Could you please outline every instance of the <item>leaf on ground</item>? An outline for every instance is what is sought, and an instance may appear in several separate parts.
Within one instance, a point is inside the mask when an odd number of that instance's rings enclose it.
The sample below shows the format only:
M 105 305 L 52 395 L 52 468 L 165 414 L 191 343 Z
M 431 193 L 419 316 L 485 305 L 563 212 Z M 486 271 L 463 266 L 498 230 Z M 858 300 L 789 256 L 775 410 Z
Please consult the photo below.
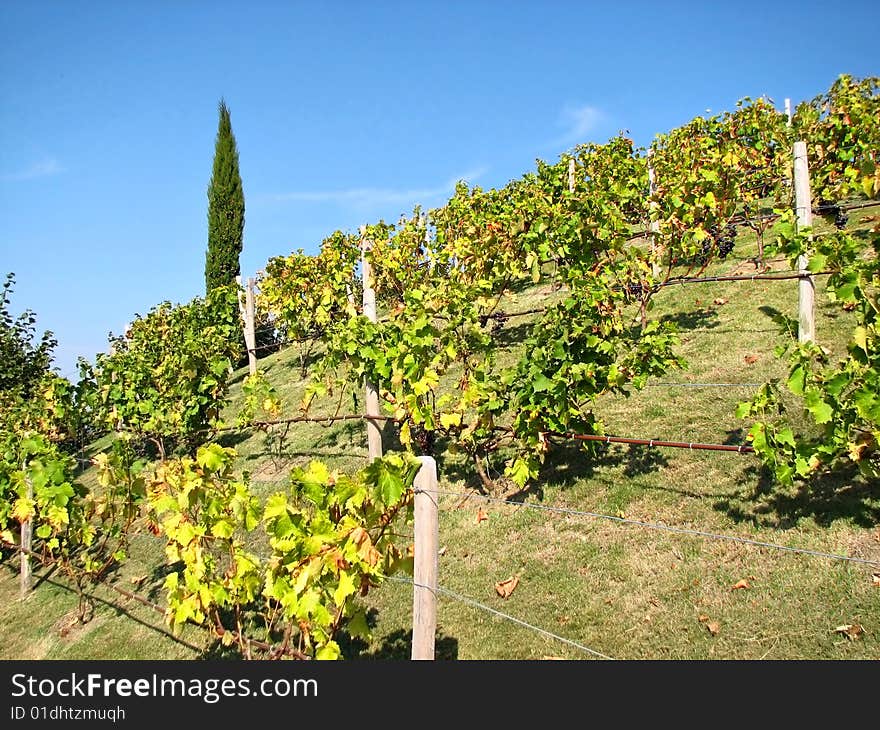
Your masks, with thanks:
M 747 579 L 742 579 L 732 586 L 731 590 L 745 589 L 749 589 L 751 587 Z
M 744 358 L 745 363 L 748 364 L 754 364 L 760 358 L 756 355 L 746 355 Z
M 714 304 L 720 306 L 726 304 L 728 301 L 728 299 L 722 298 L 718 298 L 714 299 Z
M 712 636 L 716 636 L 720 631 L 720 622 L 711 620 L 710 617 L 704 614 L 700 614 L 698 618 L 698 622 L 704 623 L 707 629 Z
M 880 572 L 872 574 L 872 585 L 880 587 Z
M 438 556 L 443 556 L 446 552 L 448 547 L 444 546 L 438 550 Z
M 834 630 L 835 633 L 839 633 L 844 635 L 849 639 L 853 641 L 859 638 L 864 632 L 864 628 L 859 624 L 844 624 L 836 627 Z
M 141 576 L 133 576 L 129 578 L 130 583 L 137 587 L 139 587 L 149 576 L 146 574 Z
M 518 585 L 519 581 L 519 576 L 515 576 L 495 584 L 495 589 L 498 595 L 505 599 L 509 597 Z
M 481 506 L 478 510 L 476 518 L 476 524 L 480 524 L 482 521 L 490 519 L 488 513 L 484 511 Z

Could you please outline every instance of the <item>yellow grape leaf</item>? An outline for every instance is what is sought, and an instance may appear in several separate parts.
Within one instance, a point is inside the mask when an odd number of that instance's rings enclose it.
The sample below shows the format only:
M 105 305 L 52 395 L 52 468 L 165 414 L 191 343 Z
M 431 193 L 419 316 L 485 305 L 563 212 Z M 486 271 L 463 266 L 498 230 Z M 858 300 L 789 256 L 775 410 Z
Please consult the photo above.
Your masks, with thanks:
M 483 521 L 489 519 L 489 514 L 484 511 L 482 507 L 479 507 L 476 518 L 476 524 L 480 524 Z
M 508 598 L 516 588 L 519 582 L 519 576 L 514 576 L 503 581 L 496 583 L 495 586 L 496 593 L 503 598 Z
M 746 589 L 751 587 L 747 579 L 742 579 L 732 586 L 731 590 Z
M 21 523 L 25 522 L 32 518 L 35 514 L 34 501 L 23 497 L 19 497 L 15 502 L 10 515 Z
M 454 426 L 460 426 L 462 421 L 462 413 L 444 413 L 440 415 L 440 423 L 443 428 L 450 428 Z

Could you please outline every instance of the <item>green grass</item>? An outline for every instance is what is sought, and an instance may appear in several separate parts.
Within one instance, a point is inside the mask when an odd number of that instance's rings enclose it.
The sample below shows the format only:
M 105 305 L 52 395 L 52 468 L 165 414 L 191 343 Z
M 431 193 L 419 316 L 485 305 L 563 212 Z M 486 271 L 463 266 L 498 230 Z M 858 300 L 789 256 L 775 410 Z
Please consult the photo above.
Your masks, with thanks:
M 868 566 L 530 508 L 534 505 L 556 506 L 880 561 L 880 486 L 846 471 L 789 489 L 773 486 L 752 455 L 602 445 L 594 456 L 572 442 L 551 451 L 538 481 L 519 492 L 500 480 L 497 496 L 523 503 L 519 506 L 484 500 L 472 465 L 441 447 L 437 456 L 442 489 L 470 496 L 442 496 L 440 584 L 445 588 L 617 659 L 880 659 L 880 590 Z M 667 287 L 658 294 L 650 316 L 677 321 L 688 369 L 663 376 L 662 383 L 759 383 L 785 374 L 786 366 L 772 355 L 782 339 L 772 315 L 797 316 L 797 281 L 712 283 Z M 0 658 L 183 658 L 211 655 L 211 641 L 195 627 L 171 638 L 159 615 L 104 588 L 96 589 L 96 614 L 90 623 L 69 628 L 76 600 L 58 576 L 48 576 L 26 601 L 18 601 L 16 566 L 10 559 L 0 576 L 0 622 L 5 638 Z M 750 395 L 752 387 L 698 388 L 653 383 L 636 395 L 603 399 L 596 408 L 611 434 L 645 438 L 742 444 L 750 424 L 733 416 L 736 404 Z M 279 488 L 290 468 L 318 458 L 346 472 L 366 465 L 365 426 L 359 421 L 331 425 L 300 424 L 284 432 L 227 434 L 222 442 L 235 448 L 261 495 Z M 440 658 L 475 659 L 590 658 L 585 652 L 444 595 L 439 599 L 437 653 Z M 371 642 L 346 642 L 349 658 L 409 657 L 412 587 L 390 581 L 366 596 L 374 633 Z M 137 535 L 130 560 L 113 579 L 136 591 L 162 603 L 163 553 L 155 538 Z M 281 395 L 287 414 L 294 414 L 305 389 L 295 348 L 260 359 L 260 366 Z M 817 338 L 835 354 L 842 354 L 854 321 L 825 299 L 821 279 L 817 287 Z M 520 356 L 525 318 L 512 318 L 505 329 L 502 362 L 511 364 Z M 504 309 L 522 312 L 560 295 L 546 286 L 521 292 Z M 711 274 L 754 273 L 749 261 L 730 260 L 713 265 Z M 234 373 L 228 417 L 239 409 L 244 370 Z M 521 580 L 506 600 L 496 595 L 494 584 L 513 576 Z M 866 228 L 877 207 L 852 213 L 851 226 Z M 754 241 L 742 235 L 733 255 L 745 258 L 754 253 Z M 865 632 L 853 640 L 834 630 L 844 624 L 860 624 Z M 503 453 L 489 460 L 489 474 L 501 476 Z M 324 416 L 336 411 L 335 401 L 312 411 Z M 344 393 L 340 412 L 352 410 L 352 393 Z M 803 429 L 809 426 L 796 408 L 790 415 Z M 386 426 L 386 444 L 397 443 L 391 426 Z M 478 507 L 489 517 L 477 523 Z M 749 588 L 732 589 L 742 579 Z

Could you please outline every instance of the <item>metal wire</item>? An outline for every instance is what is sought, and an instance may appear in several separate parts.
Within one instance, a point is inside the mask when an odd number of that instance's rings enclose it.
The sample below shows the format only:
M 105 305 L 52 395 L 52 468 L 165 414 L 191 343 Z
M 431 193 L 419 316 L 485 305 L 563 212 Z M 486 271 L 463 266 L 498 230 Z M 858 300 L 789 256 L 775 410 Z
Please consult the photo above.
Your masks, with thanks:
M 613 658 L 565 637 L 558 635 L 481 603 L 473 599 L 438 585 L 435 594 L 443 594 L 453 599 L 471 606 L 488 612 L 496 616 L 512 622 L 548 637 L 554 639 L 592 655 L 605 660 L 614 660 Z M 434 589 L 429 586 L 395 576 L 387 576 L 388 580 L 426 589 L 434 593 Z
M 648 383 L 647 386 L 666 386 L 670 387 L 674 386 L 681 387 L 760 387 L 764 383 L 700 383 L 678 382 L 658 382 L 656 383 Z
M 730 535 L 723 535 L 704 531 L 678 527 L 592 512 L 515 501 L 479 495 L 479 498 L 492 502 L 507 504 L 518 507 L 526 507 L 549 512 L 601 519 L 679 534 L 695 536 L 732 542 L 834 560 L 856 563 L 871 566 L 880 566 L 880 561 L 871 560 L 801 548 L 787 546 Z M 461 497 L 466 496 L 475 496 L 471 493 L 437 490 L 437 494 L 442 494 Z

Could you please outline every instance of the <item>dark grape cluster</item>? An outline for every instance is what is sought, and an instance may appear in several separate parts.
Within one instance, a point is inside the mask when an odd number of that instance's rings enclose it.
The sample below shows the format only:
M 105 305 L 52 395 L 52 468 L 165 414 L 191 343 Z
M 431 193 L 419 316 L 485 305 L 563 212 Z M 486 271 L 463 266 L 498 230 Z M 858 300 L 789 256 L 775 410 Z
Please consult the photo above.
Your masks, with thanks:
M 492 334 L 496 334 L 502 330 L 506 324 L 510 316 L 501 310 L 493 315 L 493 324 L 491 330 Z
M 629 301 L 638 301 L 642 299 L 643 295 L 647 293 L 648 287 L 641 282 L 636 282 L 627 284 L 624 291 L 626 299 Z
M 434 454 L 435 442 L 435 431 L 426 429 L 422 424 L 414 424 L 410 426 L 413 443 L 420 455 L 425 455 L 430 456 Z
M 833 215 L 833 223 L 838 230 L 844 229 L 848 222 L 848 215 L 838 204 L 823 198 L 819 199 L 816 211 L 825 218 L 830 220 Z
M 718 256 L 723 260 L 730 254 L 734 247 L 737 229 L 735 224 L 729 223 L 721 230 L 716 226 L 711 227 L 709 232 L 712 238 L 712 243 L 717 249 Z

